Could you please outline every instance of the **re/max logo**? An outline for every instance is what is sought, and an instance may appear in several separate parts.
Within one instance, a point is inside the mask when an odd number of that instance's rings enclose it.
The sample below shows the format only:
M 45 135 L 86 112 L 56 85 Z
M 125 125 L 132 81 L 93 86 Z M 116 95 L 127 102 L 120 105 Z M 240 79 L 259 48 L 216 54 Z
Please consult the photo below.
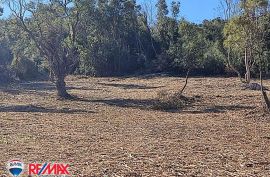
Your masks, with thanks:
M 29 164 L 29 175 L 68 175 L 70 174 L 68 170 L 69 166 L 70 168 L 69 164 L 63 164 L 53 163 L 55 164 L 49 163 L 45 163 L 43 164 Z

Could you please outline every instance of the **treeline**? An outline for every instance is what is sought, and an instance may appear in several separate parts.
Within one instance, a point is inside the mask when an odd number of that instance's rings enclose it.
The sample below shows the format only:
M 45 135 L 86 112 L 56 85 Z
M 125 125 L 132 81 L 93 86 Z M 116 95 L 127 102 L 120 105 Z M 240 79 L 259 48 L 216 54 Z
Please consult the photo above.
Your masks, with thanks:
M 204 75 L 238 74 L 241 79 L 245 75 L 245 79 L 248 83 L 251 77 L 269 73 L 269 67 L 268 54 L 270 50 L 269 39 L 270 34 L 269 27 L 270 22 L 268 0 L 223 0 L 222 6 L 226 19 L 218 18 L 211 20 L 205 20 L 199 25 L 180 18 L 181 6 L 177 0 L 168 5 L 165 0 L 158 0 L 154 10 L 145 4 L 139 5 L 133 0 L 54 0 L 49 2 L 20 0 L 5 0 L 6 6 L 12 13 L 10 17 L 0 22 L 0 60 L 1 68 L 7 68 L 20 79 L 29 79 L 50 75 L 50 78 L 55 80 L 60 96 L 68 95 L 65 89 L 65 77 L 69 74 L 82 74 L 94 76 L 113 76 L 137 73 L 170 72 Z M 153 19 L 152 15 L 155 11 L 157 15 Z
M 76 38 L 76 44 L 79 54 L 79 62 L 71 73 L 99 76 L 108 76 L 128 74 L 136 72 L 160 72 L 164 71 L 181 73 L 187 71 L 192 63 L 193 73 L 210 75 L 219 74 L 224 74 L 226 67 L 226 51 L 223 46 L 223 29 L 226 22 L 219 18 L 209 21 L 205 20 L 202 24 L 195 24 L 179 18 L 179 13 L 181 8 L 179 2 L 174 1 L 171 5 L 167 6 L 165 0 L 161 0 L 156 4 L 157 10 L 157 17 L 154 23 L 149 21 L 151 12 L 147 11 L 144 5 L 137 5 L 135 0 L 98 0 L 94 1 L 81 1 L 80 12 L 80 22 Z M 2 37 L 0 45 L 1 49 L 1 63 L 11 64 L 18 76 L 22 79 L 28 79 L 37 76 L 41 73 L 49 73 L 48 63 L 43 54 L 38 50 L 36 44 L 26 31 L 21 30 L 20 25 L 13 14 L 10 18 L 1 21 L 1 29 Z M 38 22 L 38 20 L 51 20 L 49 12 L 44 12 L 50 4 L 31 4 L 36 7 L 24 10 L 35 10 L 35 14 L 40 18 L 30 16 L 26 16 L 29 27 L 33 32 L 36 24 L 44 22 Z M 50 24 L 49 28 L 55 27 L 57 22 L 49 22 L 54 24 Z M 59 1 L 54 2 L 56 8 Z M 37 21 L 30 24 L 31 19 Z M 42 29 L 45 34 L 47 29 Z M 75 10 L 72 6 L 69 10 Z M 53 34 L 56 36 L 61 34 Z

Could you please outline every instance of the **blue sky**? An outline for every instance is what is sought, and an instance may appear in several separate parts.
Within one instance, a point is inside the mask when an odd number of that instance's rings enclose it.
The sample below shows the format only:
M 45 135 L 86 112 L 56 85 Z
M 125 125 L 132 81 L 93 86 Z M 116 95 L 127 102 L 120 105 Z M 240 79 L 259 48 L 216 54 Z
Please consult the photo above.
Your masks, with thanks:
M 221 15 L 220 11 L 218 9 L 219 5 L 220 5 L 219 0 L 181 0 L 181 16 L 182 16 L 189 20 L 193 22 L 199 23 L 203 21 L 205 19 L 212 19 Z
M 201 23 L 204 19 L 212 19 L 219 16 L 221 14 L 218 9 L 220 5 L 220 1 L 218 0 L 180 0 L 181 6 L 180 12 L 180 16 L 185 18 L 190 21 L 197 23 Z M 151 1 L 154 6 L 158 0 L 137 0 L 137 1 L 139 4 L 148 3 L 148 5 Z M 172 1 L 173 0 L 166 0 L 169 7 L 170 10 L 170 5 Z
M 212 19 L 219 16 L 220 14 L 219 9 L 218 11 L 219 4 L 219 0 L 180 0 L 181 4 L 181 12 L 180 16 L 185 18 L 190 21 L 197 23 L 201 23 L 204 19 Z M 137 0 L 137 1 L 139 4 L 148 3 L 152 1 L 154 8 L 157 0 Z M 8 16 L 9 13 L 8 8 L 4 8 L 4 17 Z M 167 0 L 167 3 L 169 7 L 170 5 L 172 0 Z

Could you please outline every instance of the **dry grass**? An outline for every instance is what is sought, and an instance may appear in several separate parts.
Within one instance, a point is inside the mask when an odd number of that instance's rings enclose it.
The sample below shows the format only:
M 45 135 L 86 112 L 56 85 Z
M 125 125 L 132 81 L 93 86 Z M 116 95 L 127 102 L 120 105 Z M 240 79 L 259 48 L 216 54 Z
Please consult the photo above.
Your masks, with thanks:
M 15 158 L 21 158 L 25 163 L 53 161 L 70 163 L 73 176 L 191 176 L 215 177 L 244 176 L 252 176 L 265 177 L 270 176 L 270 117 L 261 112 L 260 105 L 261 98 L 259 91 L 242 90 L 241 85 L 236 78 L 191 78 L 186 91 L 186 96 L 191 97 L 202 96 L 200 101 L 192 104 L 178 111 L 173 110 L 161 111 L 152 109 L 157 97 L 157 93 L 164 90 L 171 93 L 176 92 L 181 86 L 184 78 L 168 77 L 140 78 L 86 78 L 70 77 L 68 80 L 69 92 L 81 98 L 73 101 L 56 101 L 54 86 L 46 82 L 26 83 L 0 89 L 0 150 L 1 154 L 0 163 L 0 174 L 6 174 L 5 164 L 9 160 Z

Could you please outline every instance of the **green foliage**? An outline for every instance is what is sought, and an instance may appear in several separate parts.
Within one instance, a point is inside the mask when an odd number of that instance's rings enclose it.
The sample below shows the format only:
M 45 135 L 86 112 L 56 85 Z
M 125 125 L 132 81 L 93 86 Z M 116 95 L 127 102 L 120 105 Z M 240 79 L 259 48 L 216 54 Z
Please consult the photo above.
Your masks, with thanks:
M 0 20 L 0 26 L 2 26 L 2 30 L 1 28 L 0 31 L 0 65 L 1 65 L 5 66 L 10 64 L 12 60 L 13 56 L 12 55 L 12 51 L 10 47 L 8 38 L 6 36 L 6 32 L 4 28 L 3 27 L 7 26 L 6 25 L 6 21 L 2 20 Z
M 174 19 L 177 19 L 180 12 L 180 2 L 179 1 L 175 1 L 173 0 L 172 3 L 171 7 L 172 15 Z
M 218 43 L 213 43 L 215 44 L 211 44 L 210 47 L 207 48 L 203 56 L 203 58 L 200 62 L 200 65 L 202 69 L 204 74 L 211 75 L 224 74 L 225 70 L 225 62 L 227 61 L 224 61 L 225 57 L 224 55 L 219 48 Z
M 143 28 L 139 26 L 139 8 L 135 3 L 135 1 L 114 1 L 99 1 L 97 6 L 93 4 L 88 6 L 83 16 L 83 20 L 86 22 L 83 26 L 83 30 L 82 34 L 79 38 L 79 46 L 81 53 L 81 61 L 79 71 L 81 73 L 93 75 L 117 75 L 134 71 L 144 66 L 145 60 L 148 54 L 145 48 L 149 48 L 146 43 L 150 40 L 141 37 L 147 37 Z
M 252 0 L 242 1 L 241 6 L 242 10 L 240 15 L 233 18 L 227 22 L 219 18 L 211 20 L 206 20 L 201 24 L 194 24 L 178 17 L 181 10 L 179 1 L 173 0 L 169 9 L 165 0 L 158 0 L 156 5 L 157 9 L 157 18 L 156 24 L 149 24 L 148 17 L 149 12 L 144 11 L 137 5 L 135 0 L 84 0 L 72 2 L 72 6 L 65 8 L 63 1 L 51 1 L 47 3 L 39 3 L 32 1 L 24 6 L 28 11 L 32 11 L 34 15 L 26 17 L 25 24 L 31 33 L 22 29 L 23 23 L 13 18 L 2 21 L 0 32 L 3 39 L 0 40 L 0 63 L 10 64 L 13 54 L 25 59 L 15 60 L 12 66 L 18 66 L 17 71 L 27 66 L 15 63 L 21 63 L 34 62 L 27 64 L 38 66 L 38 71 L 45 70 L 50 71 L 55 64 L 73 66 L 70 68 L 62 67 L 64 74 L 74 73 L 98 76 L 105 76 L 129 74 L 138 71 L 160 71 L 171 71 L 183 73 L 191 69 L 193 74 L 224 74 L 228 69 L 228 60 L 227 53 L 230 52 L 230 64 L 239 70 L 243 71 L 243 49 L 249 45 L 257 51 L 261 51 L 262 61 L 265 71 L 270 68 L 268 60 L 270 45 L 269 15 L 259 18 L 257 27 L 251 17 L 263 13 L 267 3 L 263 0 Z M 250 31 L 261 31 L 265 30 L 263 45 L 255 38 L 262 37 Z M 253 67 L 254 73 L 258 68 L 259 64 L 257 59 Z M 254 59 L 258 58 L 258 52 L 254 52 Z M 74 57 L 80 63 L 73 63 Z M 52 61 L 47 58 L 54 58 Z
M 12 52 L 10 48 L 8 47 L 6 42 L 5 41 L 1 41 L 0 44 L 0 65 L 5 65 L 5 66 L 10 64 L 12 59 Z
M 156 3 L 157 11 L 157 17 L 159 22 L 164 21 L 162 20 L 166 20 L 165 19 L 168 14 L 169 13 L 167 3 L 166 5 L 166 0 L 158 0 L 157 5 Z
M 241 13 L 228 21 L 224 28 L 224 36 L 225 38 L 224 45 L 227 49 L 231 51 L 233 62 L 239 65 L 243 63 L 244 55 L 245 54 L 249 62 L 245 65 L 250 68 L 254 75 L 257 75 L 259 68 L 268 68 L 268 54 L 269 49 L 267 36 L 269 35 L 269 23 L 268 0 L 247 0 L 245 1 L 241 1 L 239 4 L 241 11 Z
M 246 19 L 244 19 L 240 17 L 235 17 L 232 19 L 225 25 L 224 30 L 224 35 L 226 39 L 224 42 L 224 46 L 227 48 L 231 48 L 234 52 L 235 51 L 243 50 L 245 46 L 248 42 L 246 37 L 248 32 L 249 26 L 245 20 Z
M 225 22 L 225 21 L 219 18 L 209 21 L 205 20 L 202 25 L 202 26 L 204 30 L 204 36 L 206 40 L 206 48 L 204 51 L 203 57 L 200 61 L 200 66 L 202 69 L 203 73 L 213 75 L 220 74 L 224 74 L 225 70 L 226 58 L 226 51 L 223 45 L 224 39 L 222 33 L 224 28 Z
M 186 21 L 181 21 L 179 27 L 180 32 L 181 36 L 182 48 L 182 59 L 178 61 L 174 61 L 185 68 L 189 69 L 193 69 L 198 67 L 198 59 L 202 58 L 206 43 L 203 32 L 203 29 L 194 24 L 190 23 Z
M 17 23 L 12 19 L 9 20 L 7 20 L 5 25 L 4 32 L 6 34 L 4 38 L 5 42 L 5 46 L 6 44 L 9 50 L 5 49 L 5 53 L 6 52 L 10 51 L 11 54 L 9 58 L 9 63 L 10 65 L 12 61 L 13 62 L 12 67 L 17 73 L 17 75 L 21 75 L 19 79 L 32 79 L 36 78 L 41 75 L 41 72 L 45 77 L 46 76 L 46 72 L 44 71 L 48 70 L 48 66 L 46 61 L 44 59 L 40 54 L 35 44 L 29 37 L 27 34 L 15 26 L 14 23 Z M 20 58 L 24 58 L 21 64 Z M 32 66 L 34 67 L 33 71 L 30 71 Z M 26 66 L 28 65 L 24 63 L 29 63 L 31 66 Z M 21 70 L 25 70 L 20 74 L 19 74 Z M 15 63 L 19 63 L 19 65 L 14 65 Z M 23 66 L 27 67 L 26 69 L 22 68 Z M 37 71 L 37 73 L 32 73 L 35 71 Z M 30 74 L 27 72 L 33 72 Z M 26 73 L 27 74 L 22 74 L 22 73 Z
M 12 68 L 16 74 L 17 77 L 21 80 L 32 80 L 38 78 L 38 73 L 39 75 L 38 68 L 34 62 L 28 59 L 24 58 L 15 57 L 11 65 Z

